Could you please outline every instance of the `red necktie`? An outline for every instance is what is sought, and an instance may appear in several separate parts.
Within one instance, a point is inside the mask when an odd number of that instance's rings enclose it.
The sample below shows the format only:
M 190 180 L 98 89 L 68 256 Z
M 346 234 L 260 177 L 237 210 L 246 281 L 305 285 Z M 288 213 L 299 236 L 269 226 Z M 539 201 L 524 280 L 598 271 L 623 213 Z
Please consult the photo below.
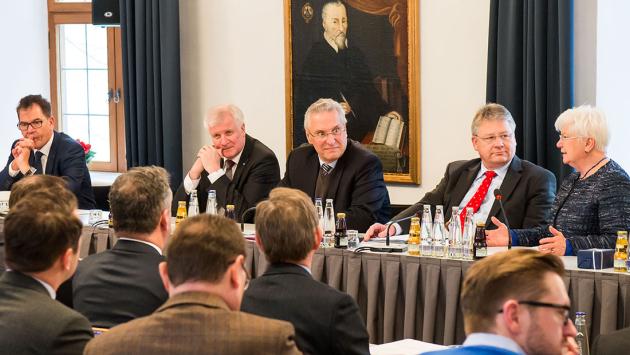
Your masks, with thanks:
M 468 203 L 461 214 L 461 224 L 463 228 L 465 220 L 466 212 L 465 214 L 466 208 L 471 207 L 473 208 L 473 214 L 476 213 L 482 203 L 483 202 L 488 191 L 492 180 L 497 174 L 493 171 L 485 171 L 485 178 L 478 189 L 474 195 Z

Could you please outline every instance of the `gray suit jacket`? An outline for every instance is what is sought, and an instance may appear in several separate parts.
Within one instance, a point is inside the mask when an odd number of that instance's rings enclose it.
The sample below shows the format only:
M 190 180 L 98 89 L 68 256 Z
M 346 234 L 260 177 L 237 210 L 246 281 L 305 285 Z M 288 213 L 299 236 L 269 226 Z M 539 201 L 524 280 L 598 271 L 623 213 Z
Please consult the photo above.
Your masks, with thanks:
M 630 328 L 626 328 L 609 333 L 601 334 L 596 337 L 592 345 L 590 355 L 611 355 L 628 354 L 630 347 Z
M 90 323 L 84 316 L 54 300 L 50 296 L 44 286 L 30 276 L 17 272 L 5 272 L 0 279 L 0 353 L 5 354 L 82 354 L 85 345 L 93 336 Z
M 294 342 L 294 330 L 290 323 L 260 317 L 230 310 L 226 302 L 216 295 L 204 292 L 185 292 L 173 296 L 152 315 L 134 320 L 117 326 L 97 337 L 86 346 L 85 355 L 97 354 L 101 355 L 150 354 L 154 355 L 179 354 L 218 354 L 245 355 L 258 354 L 265 355 L 280 354 L 287 355 L 300 354 Z

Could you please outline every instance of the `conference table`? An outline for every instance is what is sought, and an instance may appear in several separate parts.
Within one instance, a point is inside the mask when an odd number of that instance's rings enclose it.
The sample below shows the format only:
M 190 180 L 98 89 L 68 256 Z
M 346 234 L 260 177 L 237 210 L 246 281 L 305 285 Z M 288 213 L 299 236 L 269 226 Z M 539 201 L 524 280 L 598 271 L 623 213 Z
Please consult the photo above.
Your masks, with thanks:
M 366 252 L 358 253 L 348 250 L 321 247 L 313 256 L 312 265 L 313 278 L 349 294 L 357 301 L 370 336 L 370 343 L 381 344 L 403 339 L 412 339 L 443 345 L 461 344 L 465 338 L 462 313 L 459 303 L 459 298 L 462 282 L 473 261 L 456 260 L 413 256 L 405 253 L 395 254 Z M 563 260 L 566 268 L 564 279 L 571 301 L 572 315 L 577 311 L 586 312 L 589 337 L 630 326 L 630 274 L 615 272 L 611 269 L 597 270 L 578 269 L 576 256 L 564 256 Z M 111 248 L 117 241 L 114 231 L 106 226 L 84 226 L 79 253 L 80 258 Z M 249 239 L 247 243 L 246 267 L 253 277 L 262 276 L 268 264 L 256 243 Z M 246 225 L 245 237 L 251 239 L 253 225 Z M 506 250 L 505 247 L 490 248 L 490 253 Z

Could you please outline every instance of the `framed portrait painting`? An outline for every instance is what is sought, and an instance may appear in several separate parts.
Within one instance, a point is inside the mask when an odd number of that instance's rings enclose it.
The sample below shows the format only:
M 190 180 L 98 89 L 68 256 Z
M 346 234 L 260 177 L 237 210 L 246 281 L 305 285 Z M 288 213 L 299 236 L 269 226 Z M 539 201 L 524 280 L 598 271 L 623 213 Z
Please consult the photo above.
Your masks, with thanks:
M 285 62 L 286 80 L 287 154 L 293 149 L 308 143 L 304 125 L 304 115 L 309 106 L 320 98 L 331 98 L 340 103 L 345 112 L 348 137 L 359 142 L 378 156 L 383 163 L 385 182 L 415 184 L 420 184 L 419 67 L 418 0 L 285 0 Z

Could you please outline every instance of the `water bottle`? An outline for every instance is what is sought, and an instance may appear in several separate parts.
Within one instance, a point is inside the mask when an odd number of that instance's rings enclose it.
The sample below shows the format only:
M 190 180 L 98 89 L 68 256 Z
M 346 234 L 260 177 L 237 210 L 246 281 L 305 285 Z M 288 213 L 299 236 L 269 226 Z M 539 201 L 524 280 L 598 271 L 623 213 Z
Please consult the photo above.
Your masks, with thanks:
M 188 212 L 188 217 L 192 217 L 198 215 L 199 213 L 198 199 L 197 194 L 197 190 L 195 189 L 191 191 Z
M 315 205 L 316 211 L 318 216 L 319 226 L 322 227 L 322 232 L 324 229 L 324 213 L 322 203 L 322 199 L 320 198 L 316 198 L 315 201 Z
M 215 190 L 211 190 L 208 192 L 208 196 L 206 209 L 206 213 L 213 215 L 217 215 L 217 207 L 216 192 Z
M 586 326 L 585 313 L 583 312 L 576 312 L 576 318 L 575 325 L 577 332 L 575 339 L 579 350 L 579 355 L 589 355 L 589 346 Z
M 333 199 L 326 199 L 326 203 L 324 213 L 324 247 L 332 247 L 333 245 L 334 234 L 336 229 L 335 216 L 333 204 Z
M 431 214 L 430 205 L 424 205 L 423 212 L 420 229 L 421 229 L 421 256 L 425 256 L 429 257 L 432 256 L 432 232 L 433 226 Z
M 443 207 L 442 205 L 436 205 L 436 213 L 433 226 L 433 257 L 444 257 L 445 253 L 445 247 L 444 240 L 446 235 L 445 230 L 444 220 Z
M 462 259 L 462 231 L 460 215 L 463 211 L 459 211 L 458 207 L 453 207 L 453 213 L 451 222 L 450 227 L 451 237 L 451 244 L 449 248 L 449 258 L 454 259 Z
M 473 247 L 474 241 L 475 225 L 473 219 L 473 207 L 467 207 L 466 212 L 464 226 L 462 234 L 462 240 L 463 260 L 473 260 Z

